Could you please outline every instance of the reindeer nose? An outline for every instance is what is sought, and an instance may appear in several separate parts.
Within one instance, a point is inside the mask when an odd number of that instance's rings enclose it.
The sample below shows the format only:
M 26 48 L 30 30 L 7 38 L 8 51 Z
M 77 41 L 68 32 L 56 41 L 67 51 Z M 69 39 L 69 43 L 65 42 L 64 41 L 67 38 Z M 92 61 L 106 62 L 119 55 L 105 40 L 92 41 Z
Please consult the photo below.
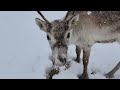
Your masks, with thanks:
M 64 64 L 65 66 L 66 62 L 66 58 L 61 59 L 63 58 L 59 58 L 60 62 Z
M 53 61 L 53 65 L 62 66 L 64 66 L 66 63 L 66 58 L 56 58 L 58 59 L 53 58 L 52 63 Z

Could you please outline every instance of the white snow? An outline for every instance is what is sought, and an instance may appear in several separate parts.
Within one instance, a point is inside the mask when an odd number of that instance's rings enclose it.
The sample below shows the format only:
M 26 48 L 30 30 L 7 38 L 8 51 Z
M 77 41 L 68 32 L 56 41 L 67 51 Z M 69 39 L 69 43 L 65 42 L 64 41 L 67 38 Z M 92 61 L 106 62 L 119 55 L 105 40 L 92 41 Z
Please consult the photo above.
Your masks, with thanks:
M 46 79 L 46 74 L 52 66 L 52 63 L 50 59 L 51 53 L 51 51 L 48 43 L 46 38 L 46 34 L 43 31 L 39 30 L 39 29 L 35 22 L 35 18 L 39 18 L 40 16 L 34 11 L 0 11 L 0 79 Z M 116 64 L 120 61 L 120 48 L 119 44 L 115 43 L 111 44 L 96 44 L 93 46 L 91 54 L 88 69 L 89 67 L 88 71 L 90 79 L 105 79 L 104 74 L 108 72 L 113 68 L 114 68 Z M 76 57 L 75 50 L 75 46 L 69 46 L 68 55 L 68 60 L 71 61 L 71 66 L 66 71 L 62 66 L 60 72 L 58 75 L 54 75 L 52 79 L 78 79 L 78 77 L 77 76 L 82 74 L 83 69 L 82 60 L 80 64 L 79 64 L 72 60 Z M 64 17 L 63 16 L 67 13 L 64 11 L 54 11 L 48 12 L 50 11 L 43 11 L 44 15 L 51 21 L 55 19 L 59 19 Z M 120 70 L 118 70 L 115 75 L 115 79 L 120 79 Z M 90 73 L 94 72 L 94 74 Z M 82 54 L 81 57 L 82 59 Z

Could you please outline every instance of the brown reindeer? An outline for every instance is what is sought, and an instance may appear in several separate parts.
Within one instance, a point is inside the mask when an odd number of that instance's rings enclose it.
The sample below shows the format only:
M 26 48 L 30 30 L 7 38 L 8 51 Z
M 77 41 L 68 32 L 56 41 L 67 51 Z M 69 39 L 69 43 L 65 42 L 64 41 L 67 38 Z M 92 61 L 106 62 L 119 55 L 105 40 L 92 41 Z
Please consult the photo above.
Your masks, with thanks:
M 36 18 L 36 22 L 40 29 L 46 32 L 48 41 L 50 45 L 52 52 L 53 61 L 54 65 L 58 66 L 62 66 L 65 65 L 67 56 L 68 45 L 74 44 L 75 46 L 76 44 L 76 50 L 77 56 L 76 61 L 79 62 L 80 62 L 80 53 L 82 48 L 83 50 L 83 71 L 82 78 L 88 79 L 89 78 L 88 76 L 87 69 L 90 55 L 91 47 L 96 43 L 107 43 L 116 42 L 120 43 L 120 11 L 68 11 L 64 19 L 60 20 L 55 20 L 51 22 L 50 22 L 43 16 L 41 12 L 37 11 L 40 15 L 44 20 L 44 21 L 38 18 Z M 115 70 L 116 72 L 117 70 L 117 69 Z M 114 72 L 114 70 L 112 71 Z M 119 66 L 120 68 L 120 65 Z

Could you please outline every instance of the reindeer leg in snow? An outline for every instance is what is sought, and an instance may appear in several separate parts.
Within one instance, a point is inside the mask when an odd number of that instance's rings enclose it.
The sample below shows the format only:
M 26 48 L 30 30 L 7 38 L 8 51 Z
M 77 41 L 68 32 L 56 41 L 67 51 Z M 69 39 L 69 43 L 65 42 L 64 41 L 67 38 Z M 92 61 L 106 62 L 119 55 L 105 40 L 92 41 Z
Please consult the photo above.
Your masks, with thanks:
M 116 71 L 118 71 L 120 67 L 120 62 L 114 67 L 116 68 L 113 68 L 110 72 L 105 75 L 107 79 L 108 78 L 114 78 L 114 73 L 115 75 Z
M 81 49 L 79 46 L 76 46 L 76 60 L 75 61 L 79 63 L 80 63 L 80 59 Z
M 89 79 L 87 69 L 88 71 L 88 65 L 90 54 L 91 48 L 89 46 L 87 49 L 83 49 L 83 73 L 81 77 L 83 79 Z

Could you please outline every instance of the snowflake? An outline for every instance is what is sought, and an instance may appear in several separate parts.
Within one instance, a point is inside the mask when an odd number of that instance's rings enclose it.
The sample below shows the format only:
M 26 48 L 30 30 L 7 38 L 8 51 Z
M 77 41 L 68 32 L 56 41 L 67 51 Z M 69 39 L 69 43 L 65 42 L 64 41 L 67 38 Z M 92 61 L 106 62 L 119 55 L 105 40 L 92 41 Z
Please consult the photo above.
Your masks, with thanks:
M 87 14 L 89 15 L 93 12 L 90 11 L 88 11 Z
M 106 22 L 103 23 L 106 24 Z

